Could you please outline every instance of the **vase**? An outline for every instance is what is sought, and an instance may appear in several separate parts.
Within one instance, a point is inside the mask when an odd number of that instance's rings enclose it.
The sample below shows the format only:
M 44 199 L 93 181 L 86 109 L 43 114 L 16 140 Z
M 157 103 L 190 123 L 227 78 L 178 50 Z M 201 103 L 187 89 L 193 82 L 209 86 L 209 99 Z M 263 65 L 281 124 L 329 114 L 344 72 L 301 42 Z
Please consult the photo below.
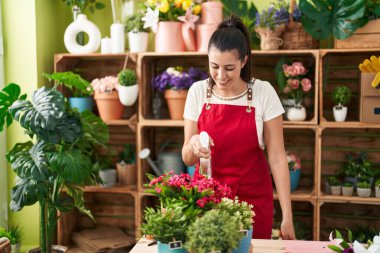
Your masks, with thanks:
M 209 41 L 212 35 L 216 30 L 218 26 L 218 24 L 201 24 L 196 26 L 196 31 L 197 37 L 196 35 L 197 45 L 197 51 L 202 52 L 206 52 L 208 51 L 208 47 Z
M 257 26 L 256 31 L 259 35 L 260 39 L 260 44 L 261 50 L 267 51 L 270 50 L 278 50 L 281 45 L 283 44 L 283 40 L 280 37 L 283 32 L 285 28 L 285 26 L 280 26 L 273 30 L 272 30 L 268 28 L 258 27 Z
M 244 235 L 242 239 L 240 241 L 239 246 L 238 248 L 233 250 L 232 253 L 247 253 L 249 250 L 251 243 L 252 238 L 253 228 L 251 228 L 246 235 Z
M 371 193 L 371 189 L 369 188 L 359 188 L 358 186 L 357 191 L 357 193 L 359 197 L 370 197 Z
M 289 109 L 286 115 L 289 121 L 303 121 L 305 120 L 307 115 L 306 114 L 306 108 L 299 104 L 295 106 L 290 108 Z
M 20 253 L 21 247 L 21 243 L 19 242 L 15 244 L 12 244 L 11 247 L 11 253 Z
M 110 92 L 106 92 L 98 93 L 100 92 L 95 92 L 94 98 L 96 102 L 98 109 L 100 117 L 103 121 L 107 121 L 121 119 L 123 115 L 124 108 L 119 99 L 118 93 L 115 89 Z
M 223 20 L 223 4 L 222 2 L 214 1 L 209 1 L 201 3 L 201 23 L 204 24 L 218 24 L 222 22 Z
M 169 248 L 169 244 L 165 243 L 162 243 L 158 241 L 157 243 L 158 253 L 187 253 L 187 251 L 186 250 L 182 248 L 178 249 L 171 249 Z
M 92 111 L 94 102 L 92 97 L 70 97 L 69 100 L 70 106 L 71 108 L 75 108 L 81 113 L 86 110 L 91 111 Z
M 120 185 L 131 186 L 136 185 L 136 169 L 137 171 L 136 165 L 132 164 L 126 164 L 125 162 L 121 162 L 116 164 L 116 168 L 118 181 Z
M 183 120 L 184 109 L 188 90 L 179 90 L 167 89 L 169 90 L 165 90 L 164 96 L 167 102 L 170 116 L 171 119 L 176 120 Z
M 129 51 L 132 53 L 142 52 L 146 52 L 147 51 L 148 41 L 148 33 L 146 32 L 130 32 L 128 33 L 129 47 Z
M 181 52 L 185 51 L 185 46 L 182 35 L 182 23 L 173 21 L 159 21 L 155 41 L 155 51 L 160 53 L 173 52 Z
M 297 170 L 292 170 L 288 171 L 290 172 L 290 182 L 291 192 L 295 191 L 298 187 L 301 173 L 301 169 L 295 169 Z
M 136 102 L 138 94 L 138 86 L 136 83 L 135 85 L 129 86 L 124 86 L 118 85 L 118 93 L 120 102 L 125 106 L 130 106 L 134 104 Z
M 346 118 L 347 114 L 347 107 L 341 106 L 334 106 L 333 108 L 333 112 L 334 120 L 337 122 L 344 122 Z
M 289 109 L 289 108 L 294 107 L 296 103 L 295 100 L 296 99 L 281 99 L 281 103 L 285 111 L 284 118 L 285 120 L 289 120 L 287 118 L 287 113 Z
M 352 187 L 354 186 L 347 187 L 349 186 L 342 186 L 342 195 L 345 196 L 352 196 L 354 188 Z
M 113 187 L 116 185 L 116 181 L 117 175 L 116 170 L 113 168 L 109 168 L 111 169 L 104 169 L 99 171 L 99 176 L 102 180 L 102 185 L 104 188 L 108 188 Z
M 330 186 L 330 190 L 332 195 L 337 196 L 339 196 L 341 193 L 341 186 L 339 185 L 337 186 Z

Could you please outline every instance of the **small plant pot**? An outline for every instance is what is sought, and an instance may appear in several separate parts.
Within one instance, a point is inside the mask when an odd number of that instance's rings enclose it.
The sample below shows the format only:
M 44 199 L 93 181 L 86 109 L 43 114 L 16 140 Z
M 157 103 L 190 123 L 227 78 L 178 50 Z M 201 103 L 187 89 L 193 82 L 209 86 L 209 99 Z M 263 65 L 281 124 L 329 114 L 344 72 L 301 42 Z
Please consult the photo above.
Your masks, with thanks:
M 299 169 L 295 169 L 297 170 L 292 170 L 288 171 L 290 172 L 290 180 L 291 188 L 291 192 L 293 192 L 298 188 L 301 172 L 301 170 Z
M 93 98 L 91 97 L 70 97 L 69 100 L 71 109 L 72 108 L 77 108 L 80 113 L 86 110 L 91 111 L 92 111 L 94 103 Z
M 251 244 L 252 235 L 253 231 L 253 228 L 251 228 L 248 232 L 246 236 L 243 236 L 241 240 L 240 239 L 239 247 L 233 250 L 232 253 L 247 253 Z
M 136 102 L 138 93 L 138 86 L 136 83 L 135 85 L 129 86 L 123 86 L 119 85 L 118 90 L 119 99 L 122 105 L 123 104 L 125 106 L 130 106 L 134 104 Z
M 58 245 L 52 245 L 51 247 L 52 251 L 50 252 L 55 253 L 64 253 L 68 252 L 68 248 L 64 246 Z M 41 248 L 39 247 L 37 248 L 31 249 L 26 252 L 28 253 L 39 253 L 41 252 Z
M 343 107 L 334 106 L 333 108 L 333 112 L 334 120 L 337 122 L 344 122 L 346 118 L 347 114 L 347 107 L 341 106 Z
M 357 193 L 359 197 L 370 197 L 371 193 L 371 189 L 369 188 L 357 188 Z
M 297 107 L 293 107 L 289 108 L 288 112 L 287 113 L 287 117 L 289 121 L 303 121 L 305 120 L 307 116 L 305 107 L 303 106 L 298 107 L 297 105 Z
M 341 193 L 341 186 L 330 186 L 331 194 L 337 196 L 339 196 Z
M 353 194 L 354 188 L 352 185 L 351 187 L 343 186 L 342 188 L 342 192 L 343 196 L 352 196 Z
M 375 193 L 377 198 L 380 198 L 380 185 L 379 185 L 375 187 Z
M 136 169 L 137 171 L 136 165 L 132 164 L 121 163 L 117 163 L 116 166 L 118 181 L 120 185 L 129 186 L 137 185 L 136 184 Z
M 99 175 L 103 182 L 102 186 L 106 188 L 113 187 L 116 185 L 116 178 L 117 178 L 116 174 L 116 170 L 114 169 L 104 169 L 99 171 Z
M 20 253 L 21 248 L 21 244 L 19 241 L 19 243 L 12 245 L 11 246 L 11 253 Z
M 169 244 L 163 243 L 162 243 L 158 241 L 157 243 L 158 249 L 158 253 L 187 253 L 187 251 L 186 250 L 182 248 L 178 249 L 171 249 L 169 248 Z
M 129 44 L 130 52 L 133 53 L 141 52 L 145 52 L 147 51 L 148 41 L 148 33 L 146 32 L 129 32 L 128 35 Z

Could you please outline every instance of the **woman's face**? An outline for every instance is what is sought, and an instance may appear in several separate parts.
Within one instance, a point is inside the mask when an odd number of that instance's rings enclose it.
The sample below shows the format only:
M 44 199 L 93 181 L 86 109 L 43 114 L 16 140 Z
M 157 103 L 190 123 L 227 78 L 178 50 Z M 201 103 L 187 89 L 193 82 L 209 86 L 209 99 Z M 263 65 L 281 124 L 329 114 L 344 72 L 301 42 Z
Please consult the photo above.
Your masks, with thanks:
M 239 83 L 241 70 L 244 66 L 247 60 L 247 55 L 242 62 L 238 56 L 238 51 L 234 49 L 235 50 L 221 52 L 220 50 L 214 47 L 211 47 L 208 54 L 209 60 L 209 67 L 211 76 L 215 82 L 218 89 L 223 90 L 231 89 L 230 88 Z

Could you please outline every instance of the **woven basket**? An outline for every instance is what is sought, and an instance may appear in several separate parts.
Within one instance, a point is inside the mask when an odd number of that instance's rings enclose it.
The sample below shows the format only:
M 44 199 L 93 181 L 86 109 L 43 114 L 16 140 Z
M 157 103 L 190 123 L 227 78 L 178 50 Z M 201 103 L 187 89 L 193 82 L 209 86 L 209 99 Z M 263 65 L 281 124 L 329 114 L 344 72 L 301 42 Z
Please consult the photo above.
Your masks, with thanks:
M 295 4 L 295 0 L 291 0 L 290 2 L 290 6 L 289 23 L 286 28 L 286 29 L 283 34 L 283 44 L 281 48 L 284 49 L 309 49 L 318 48 L 319 44 L 317 40 L 313 39 L 304 29 L 301 23 L 299 22 L 295 22 L 293 19 L 293 13 Z

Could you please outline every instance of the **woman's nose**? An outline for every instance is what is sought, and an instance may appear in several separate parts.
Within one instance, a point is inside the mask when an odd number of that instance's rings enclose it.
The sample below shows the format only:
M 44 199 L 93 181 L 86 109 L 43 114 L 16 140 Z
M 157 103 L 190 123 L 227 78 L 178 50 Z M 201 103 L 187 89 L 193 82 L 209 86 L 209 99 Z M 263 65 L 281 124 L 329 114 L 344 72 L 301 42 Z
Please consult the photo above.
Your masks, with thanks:
M 218 71 L 218 78 L 219 80 L 223 80 L 226 76 L 226 72 L 222 69 L 220 68 Z

